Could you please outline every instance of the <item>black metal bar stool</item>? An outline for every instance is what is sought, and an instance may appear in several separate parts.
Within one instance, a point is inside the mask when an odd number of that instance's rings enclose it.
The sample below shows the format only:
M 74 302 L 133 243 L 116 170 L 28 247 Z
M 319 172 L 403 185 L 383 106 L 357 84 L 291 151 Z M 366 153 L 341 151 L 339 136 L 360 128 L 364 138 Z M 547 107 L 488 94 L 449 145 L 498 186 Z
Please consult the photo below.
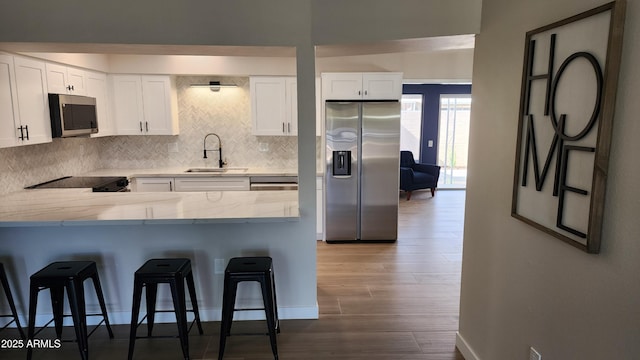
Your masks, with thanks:
M 135 341 L 138 338 L 161 337 L 152 335 L 155 313 L 160 312 L 175 312 L 182 351 L 185 360 L 189 359 L 188 333 L 196 322 L 200 335 L 203 334 L 197 303 L 193 276 L 191 268 L 191 260 L 184 258 L 171 258 L 169 259 L 153 259 L 149 260 L 135 272 L 134 283 L 133 305 L 130 335 L 128 359 L 131 360 L 133 356 Z M 157 287 L 158 283 L 166 283 L 170 285 L 174 306 L 174 310 L 156 310 L 156 303 Z M 145 287 L 147 313 L 139 323 L 138 319 L 143 287 Z M 147 318 L 147 336 L 141 337 L 136 336 L 138 326 Z M 185 291 L 185 279 L 189 290 L 193 310 L 186 310 Z M 193 312 L 195 319 L 187 329 L 187 311 Z
M 220 335 L 219 360 L 223 359 L 226 341 L 226 337 L 231 335 L 230 332 L 233 320 L 234 311 L 241 311 L 264 310 L 274 359 L 278 360 L 277 344 L 276 333 L 280 332 L 279 322 L 277 308 L 275 285 L 272 262 L 272 258 L 268 257 L 238 257 L 230 259 L 225 271 L 223 298 L 222 318 Z M 264 308 L 235 308 L 236 295 L 238 283 L 246 281 L 258 281 L 261 286 Z
M 88 338 L 103 322 L 106 326 L 110 338 L 114 338 L 109 322 L 96 264 L 94 261 L 65 261 L 61 262 L 54 262 L 32 275 L 30 279 L 29 319 L 28 332 L 28 339 L 32 340 L 37 333 L 54 321 L 57 338 L 61 340 L 63 321 L 64 291 L 66 289 L 77 341 L 82 359 L 88 360 Z M 39 330 L 35 333 L 35 322 L 38 292 L 45 289 L 49 289 L 52 303 L 53 318 Z M 86 314 L 84 289 L 83 282 L 90 278 L 92 279 L 101 310 L 101 314 Z M 87 333 L 86 316 L 102 316 L 103 318 L 91 332 Z M 27 360 L 32 358 L 32 348 L 28 347 Z
M 11 313 L 10 315 L 0 315 L 3 318 L 8 317 L 12 318 L 8 323 L 3 326 L 0 330 L 7 328 L 10 324 L 15 323 L 18 330 L 22 339 L 25 339 L 25 335 L 20 323 L 12 294 L 9 285 L 7 276 L 4 267 L 5 266 L 0 262 L 0 281 L 2 285 L 4 292 L 10 307 Z

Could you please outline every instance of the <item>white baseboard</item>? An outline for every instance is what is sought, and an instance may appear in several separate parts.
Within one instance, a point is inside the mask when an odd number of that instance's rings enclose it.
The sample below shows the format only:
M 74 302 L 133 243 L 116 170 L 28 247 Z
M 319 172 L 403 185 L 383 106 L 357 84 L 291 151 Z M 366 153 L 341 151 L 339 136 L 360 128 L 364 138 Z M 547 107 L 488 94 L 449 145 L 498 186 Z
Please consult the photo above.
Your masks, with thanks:
M 299 319 L 319 319 L 319 308 L 317 304 L 311 307 L 278 307 L 278 315 L 280 320 Z M 119 312 L 108 312 L 109 321 L 112 325 L 121 324 L 130 324 L 131 320 L 131 311 L 121 311 Z M 234 321 L 253 320 L 265 320 L 264 311 L 244 311 L 234 313 Z M 201 321 L 221 321 L 221 308 L 215 308 L 213 309 L 199 309 Z M 156 313 L 155 322 L 160 323 L 170 323 L 176 321 L 174 313 Z M 52 319 L 52 314 L 41 314 L 36 316 L 36 326 L 41 327 Z M 87 319 L 87 325 L 96 325 L 102 320 L 102 316 L 89 316 Z M 72 326 L 72 321 L 70 317 L 64 319 L 64 326 Z M 20 316 L 21 324 L 25 329 L 28 323 Z M 192 313 L 187 313 L 188 322 L 193 319 Z M 139 316 L 140 320 L 144 314 L 144 306 L 143 305 Z M 8 327 L 15 327 L 14 323 Z
M 465 359 L 466 360 L 480 360 L 480 359 L 475 353 L 466 341 L 461 335 L 459 332 L 456 332 L 456 348 L 461 352 Z

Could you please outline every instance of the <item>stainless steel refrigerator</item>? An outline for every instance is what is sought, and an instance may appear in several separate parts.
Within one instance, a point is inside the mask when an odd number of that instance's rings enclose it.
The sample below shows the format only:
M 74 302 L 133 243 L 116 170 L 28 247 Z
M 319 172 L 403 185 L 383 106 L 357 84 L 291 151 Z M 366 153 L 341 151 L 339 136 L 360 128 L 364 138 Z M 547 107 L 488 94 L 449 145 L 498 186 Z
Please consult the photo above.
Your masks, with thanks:
M 395 241 L 397 236 L 399 169 L 400 103 L 396 101 L 326 101 L 325 106 L 326 133 L 325 212 L 325 233 L 327 242 L 364 241 Z

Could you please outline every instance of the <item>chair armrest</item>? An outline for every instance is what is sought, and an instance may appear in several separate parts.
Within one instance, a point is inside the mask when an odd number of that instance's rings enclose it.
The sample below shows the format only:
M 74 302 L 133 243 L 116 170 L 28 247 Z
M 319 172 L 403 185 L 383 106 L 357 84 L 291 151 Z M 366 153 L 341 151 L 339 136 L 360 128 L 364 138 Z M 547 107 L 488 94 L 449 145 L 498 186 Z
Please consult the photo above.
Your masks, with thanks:
M 429 164 L 418 163 L 413 166 L 414 171 L 424 172 L 434 176 L 436 183 L 438 182 L 441 167 L 437 165 Z
M 419 163 L 413 166 L 413 170 L 416 171 L 428 173 L 431 175 L 435 176 L 439 174 L 440 170 L 440 166 L 431 164 L 427 164 Z
M 405 189 L 413 183 L 414 173 L 412 169 L 408 167 L 400 167 L 400 187 L 401 189 Z

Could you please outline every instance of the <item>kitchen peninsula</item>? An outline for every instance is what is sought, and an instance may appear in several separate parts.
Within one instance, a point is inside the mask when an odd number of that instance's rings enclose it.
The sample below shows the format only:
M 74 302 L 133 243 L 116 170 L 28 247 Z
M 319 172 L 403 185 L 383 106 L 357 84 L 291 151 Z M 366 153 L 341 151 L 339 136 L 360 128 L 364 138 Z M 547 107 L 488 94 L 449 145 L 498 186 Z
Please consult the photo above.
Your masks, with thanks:
M 206 191 L 184 192 L 175 191 L 167 192 L 114 192 L 110 193 L 94 192 L 85 188 L 71 189 L 36 189 L 19 191 L 3 196 L 0 208 L 0 226 L 66 225 L 127 224 L 131 225 L 156 223 L 189 224 L 226 222 L 283 221 L 292 221 L 299 218 L 297 191 L 293 190 L 265 191 Z M 85 175 L 96 176 L 126 176 L 132 179 L 144 177 L 179 179 L 220 179 L 231 178 L 244 180 L 248 183 L 250 177 L 263 176 L 295 176 L 294 172 L 284 170 L 246 169 L 224 169 L 224 171 L 194 172 L 181 168 L 163 168 L 161 169 L 113 169 L 93 171 Z

